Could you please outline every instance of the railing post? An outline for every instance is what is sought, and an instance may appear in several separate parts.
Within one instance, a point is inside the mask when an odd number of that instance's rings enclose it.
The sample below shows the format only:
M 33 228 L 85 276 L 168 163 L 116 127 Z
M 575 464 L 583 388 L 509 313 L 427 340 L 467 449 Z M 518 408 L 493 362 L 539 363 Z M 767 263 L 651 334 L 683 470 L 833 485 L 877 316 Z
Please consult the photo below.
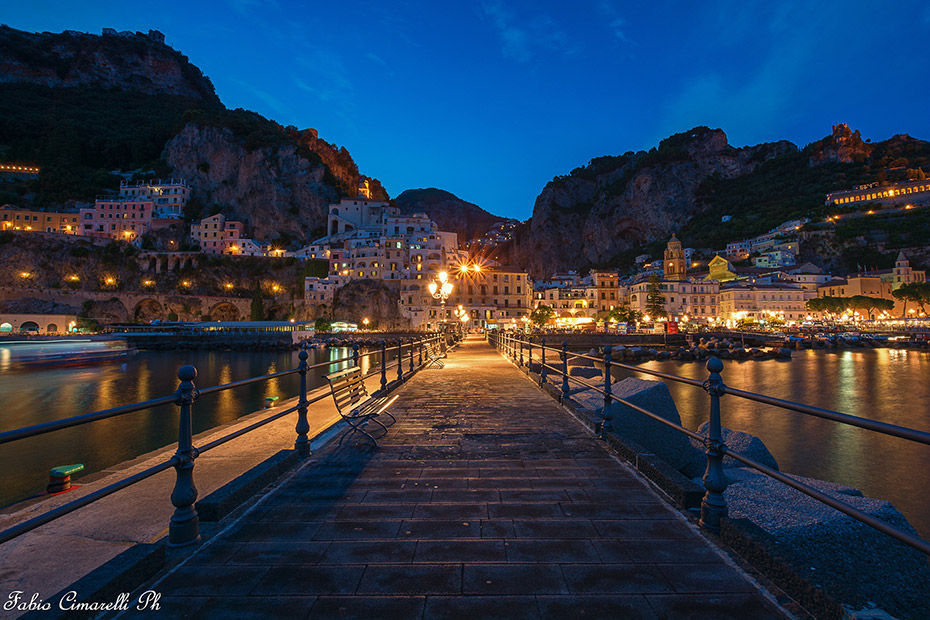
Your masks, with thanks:
M 533 362 L 533 349 L 532 336 L 527 335 L 526 340 L 527 338 L 528 360 L 528 365 L 531 369 Z
M 563 379 L 562 382 L 562 391 L 563 397 L 567 397 L 570 389 L 569 386 L 568 372 L 567 357 L 567 341 L 563 341 L 562 346 Z
M 419 366 L 423 366 L 424 362 L 424 345 L 425 339 L 421 337 L 418 342 L 419 364 Z
M 705 440 L 707 467 L 702 479 L 706 492 L 702 500 L 700 525 L 712 531 L 719 531 L 721 520 L 727 516 L 728 511 L 724 494 L 728 482 L 723 469 L 723 455 L 720 450 L 722 443 L 722 433 L 720 411 L 720 396 L 725 395 L 725 388 L 720 373 L 723 369 L 723 364 L 717 357 L 711 357 L 706 366 L 710 374 L 704 386 L 710 397 L 710 412 L 708 436 Z
M 386 341 L 381 339 L 381 375 L 380 382 L 382 394 L 386 391 L 387 381 L 387 372 Z
M 297 411 L 298 417 L 296 428 L 297 438 L 295 442 L 295 451 L 299 457 L 307 457 L 311 455 L 310 444 L 308 434 L 310 427 L 307 416 L 308 412 L 308 406 L 306 394 L 307 390 L 306 378 L 308 369 L 308 354 L 306 350 L 301 350 L 298 355 L 300 361 L 298 366 L 299 378 L 299 385 L 298 406 Z
M 546 360 L 546 343 L 545 338 L 541 338 L 541 357 L 540 380 L 540 384 L 545 383 L 547 377 Z
M 518 338 L 519 356 L 519 366 L 522 367 L 524 366 L 524 342 L 523 338 Z
M 611 362 L 611 354 L 612 350 L 610 346 L 605 346 L 604 351 L 604 406 L 600 434 L 600 439 L 606 439 L 606 433 L 612 430 L 612 424 L 613 416 L 611 408 L 611 401 L 612 397 L 611 386 L 611 376 L 610 372 Z
M 410 338 L 410 351 L 409 368 L 409 372 L 412 373 L 414 372 L 414 338 Z
M 177 375 L 181 382 L 177 392 L 180 409 L 178 448 L 175 456 L 176 482 L 170 498 L 175 510 L 169 522 L 169 547 L 180 547 L 199 542 L 199 518 L 194 505 L 198 495 L 193 479 L 193 467 L 197 452 L 192 443 L 192 428 L 191 405 L 198 395 L 193 382 L 197 375 L 196 367 L 189 365 L 180 367 Z
M 397 376 L 397 380 L 402 383 L 403 377 L 403 366 L 402 343 L 402 339 L 398 339 L 397 343 L 398 345 L 397 359 L 398 365 Z

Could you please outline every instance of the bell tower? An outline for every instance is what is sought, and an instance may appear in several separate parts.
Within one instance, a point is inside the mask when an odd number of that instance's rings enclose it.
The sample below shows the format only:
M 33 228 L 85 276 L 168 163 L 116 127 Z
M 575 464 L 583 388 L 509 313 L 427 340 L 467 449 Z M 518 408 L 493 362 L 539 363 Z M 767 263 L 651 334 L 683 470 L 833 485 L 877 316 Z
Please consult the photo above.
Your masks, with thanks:
M 665 280 L 672 281 L 686 280 L 687 265 L 681 243 L 674 234 L 673 234 L 667 245 L 664 255 L 663 270 Z

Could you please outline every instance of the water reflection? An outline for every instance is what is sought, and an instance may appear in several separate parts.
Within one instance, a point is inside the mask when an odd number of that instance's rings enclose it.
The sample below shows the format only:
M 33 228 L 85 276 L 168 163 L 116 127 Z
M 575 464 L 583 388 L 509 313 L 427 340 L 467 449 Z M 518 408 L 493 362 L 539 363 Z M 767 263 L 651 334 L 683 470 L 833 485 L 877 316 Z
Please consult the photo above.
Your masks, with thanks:
M 773 453 L 783 471 L 819 478 L 859 488 L 867 495 L 891 500 L 924 536 L 930 536 L 930 498 L 924 490 L 930 485 L 930 447 L 729 396 L 720 401 L 725 426 L 758 435 Z M 930 431 L 930 384 L 927 379 L 930 368 L 930 355 L 922 352 L 887 349 L 842 351 L 796 351 L 791 362 L 763 361 L 726 362 L 722 375 L 726 385 L 898 425 Z M 681 384 L 670 384 L 670 390 L 678 405 L 684 426 L 695 430 L 707 418 L 709 407 L 708 397 L 702 390 Z M 669 361 L 644 363 L 644 367 L 704 380 L 707 373 L 703 364 Z M 626 371 L 617 371 L 617 377 L 638 376 Z
M 297 352 L 232 352 L 150 351 L 141 353 L 126 363 L 80 368 L 35 369 L 24 371 L 14 369 L 0 372 L 0 393 L 4 396 L 0 430 L 8 430 L 172 394 L 178 386 L 177 369 L 184 364 L 193 364 L 198 370 L 197 387 L 206 387 L 240 380 L 266 373 L 294 369 L 298 364 Z M 0 506 L 43 490 L 49 469 L 60 464 L 85 463 L 85 475 L 177 442 L 178 408 L 172 404 L 147 411 L 137 412 L 0 446 L 0 469 L 3 473 L 0 488 Z M 278 396 L 283 400 L 297 394 L 300 376 L 295 375 L 204 396 L 193 407 L 194 433 L 234 421 L 237 417 L 261 409 L 265 396 Z M 350 356 L 350 349 L 309 350 L 308 364 L 315 364 Z M 331 370 L 326 366 L 308 372 L 308 389 L 323 385 L 322 375 L 350 365 L 342 361 Z

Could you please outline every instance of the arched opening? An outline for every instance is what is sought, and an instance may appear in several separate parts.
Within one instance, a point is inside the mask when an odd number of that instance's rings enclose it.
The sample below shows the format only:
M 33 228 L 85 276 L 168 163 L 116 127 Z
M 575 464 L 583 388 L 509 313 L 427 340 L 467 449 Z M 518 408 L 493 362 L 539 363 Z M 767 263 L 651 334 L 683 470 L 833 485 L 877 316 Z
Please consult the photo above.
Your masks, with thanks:
M 9 323 L 3 323 L 1 324 L 0 325 L 0 333 L 11 333 L 13 328 L 11 324 Z
M 46 332 L 49 334 L 53 334 L 58 332 L 59 330 L 57 324 L 51 323 L 49 324 L 48 324 L 46 328 Z
M 20 326 L 19 333 L 39 333 L 39 327 L 37 323 L 32 321 L 26 321 Z
M 133 312 L 133 320 L 136 322 L 149 322 L 156 319 L 161 320 L 165 318 L 165 311 L 162 305 L 154 299 L 143 299 L 135 305 Z
M 288 316 L 290 309 L 284 306 L 277 305 L 269 308 L 266 312 L 266 316 L 267 320 L 278 321 L 286 320 Z
M 209 319 L 216 321 L 239 321 L 239 311 L 233 303 L 225 302 L 221 302 L 212 307 L 209 313 Z

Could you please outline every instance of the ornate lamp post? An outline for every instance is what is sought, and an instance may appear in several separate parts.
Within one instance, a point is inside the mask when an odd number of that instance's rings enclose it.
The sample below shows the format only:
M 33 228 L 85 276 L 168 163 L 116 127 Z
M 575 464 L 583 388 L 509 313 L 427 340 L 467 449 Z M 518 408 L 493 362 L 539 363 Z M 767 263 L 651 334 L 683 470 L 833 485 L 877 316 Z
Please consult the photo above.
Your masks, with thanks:
M 428 288 L 431 295 L 434 299 L 440 300 L 441 306 L 441 323 L 445 324 L 445 303 L 453 291 L 453 287 L 452 283 L 448 281 L 448 274 L 444 271 L 437 274 L 437 279 L 429 283 Z
M 464 334 L 468 322 L 471 318 L 467 310 L 464 309 L 460 304 L 454 313 L 461 323 L 461 330 Z

